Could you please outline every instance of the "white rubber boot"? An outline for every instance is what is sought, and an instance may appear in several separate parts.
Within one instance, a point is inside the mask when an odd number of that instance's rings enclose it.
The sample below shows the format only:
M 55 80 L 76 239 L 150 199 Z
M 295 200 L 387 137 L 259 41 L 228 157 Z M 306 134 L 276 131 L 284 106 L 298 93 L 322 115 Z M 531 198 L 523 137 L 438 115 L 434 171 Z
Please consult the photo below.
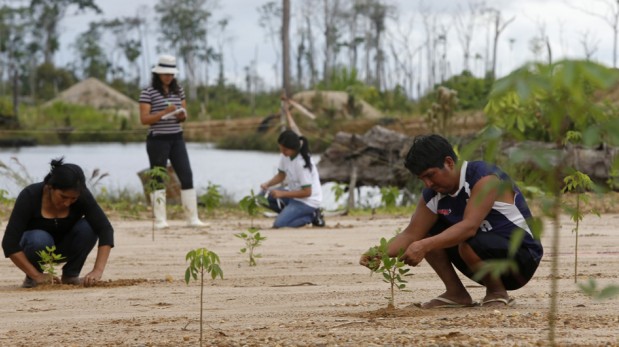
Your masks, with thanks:
M 209 225 L 204 223 L 200 220 L 198 216 L 197 201 L 197 197 L 195 189 L 188 189 L 186 190 L 181 190 L 181 199 L 186 218 L 187 226 L 192 227 L 204 227 Z
M 155 220 L 154 225 L 155 229 L 162 229 L 170 227 L 167 222 L 166 209 L 166 192 L 163 188 L 163 190 L 158 190 L 154 191 L 151 195 L 151 201 L 153 205 L 153 212 Z

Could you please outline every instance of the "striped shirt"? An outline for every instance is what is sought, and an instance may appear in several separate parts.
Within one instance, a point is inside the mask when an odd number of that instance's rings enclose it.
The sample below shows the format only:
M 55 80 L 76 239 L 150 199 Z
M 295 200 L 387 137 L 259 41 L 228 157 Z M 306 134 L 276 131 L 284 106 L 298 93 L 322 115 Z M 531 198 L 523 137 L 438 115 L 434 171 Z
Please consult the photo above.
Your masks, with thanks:
M 184 90 L 179 86 L 179 94 L 171 94 L 166 98 L 158 91 L 152 87 L 148 87 L 142 91 L 139 99 L 139 103 L 151 104 L 151 114 L 162 111 L 168 107 L 168 103 L 172 103 L 178 108 L 182 107 L 181 103 L 185 98 Z M 166 134 L 175 134 L 183 131 L 181 125 L 176 119 L 171 119 L 167 120 L 160 120 L 157 122 L 150 125 L 149 130 L 149 134 L 157 135 Z

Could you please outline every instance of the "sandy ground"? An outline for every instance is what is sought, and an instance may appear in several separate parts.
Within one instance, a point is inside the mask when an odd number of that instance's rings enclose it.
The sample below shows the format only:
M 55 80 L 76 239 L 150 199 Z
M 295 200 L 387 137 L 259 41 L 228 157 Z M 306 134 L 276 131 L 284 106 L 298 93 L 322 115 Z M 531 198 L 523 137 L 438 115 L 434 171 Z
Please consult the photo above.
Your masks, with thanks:
M 210 219 L 211 226 L 201 230 L 184 228 L 181 221 L 172 221 L 172 229 L 157 232 L 155 242 L 151 238 L 151 221 L 114 221 L 117 242 L 100 286 L 88 288 L 60 285 L 21 290 L 22 275 L 7 258 L 0 262 L 0 346 L 199 346 L 200 287 L 198 282 L 184 283 L 185 255 L 191 248 L 208 247 L 221 257 L 224 280 L 209 280 L 204 290 L 204 346 L 547 346 L 550 279 L 550 231 L 544 237 L 546 255 L 534 279 L 524 288 L 510 293 L 517 299 L 514 307 L 444 309 L 426 310 L 406 306 L 428 300 L 442 292 L 443 287 L 426 262 L 413 269 L 407 288 L 411 292 L 396 292 L 396 310 L 387 310 L 388 283 L 357 264 L 359 255 L 383 237 L 389 237 L 406 224 L 408 217 L 328 217 L 326 228 L 268 230 L 271 220 L 262 217 L 255 221 L 267 239 L 258 251 L 262 256 L 255 267 L 249 267 L 247 255 L 238 253 L 244 242 L 232 235 L 249 227 L 250 220 Z M 582 293 L 574 283 L 574 244 L 573 223 L 563 217 L 561 228 L 559 303 L 556 338 L 560 346 L 619 346 L 619 298 L 603 301 L 594 301 Z M 588 216 L 582 224 L 579 248 L 579 282 L 593 277 L 602 285 L 619 284 L 619 215 Z M 476 301 L 483 297 L 484 289 L 468 279 L 463 279 Z M 94 252 L 83 270 L 90 270 L 94 261 Z

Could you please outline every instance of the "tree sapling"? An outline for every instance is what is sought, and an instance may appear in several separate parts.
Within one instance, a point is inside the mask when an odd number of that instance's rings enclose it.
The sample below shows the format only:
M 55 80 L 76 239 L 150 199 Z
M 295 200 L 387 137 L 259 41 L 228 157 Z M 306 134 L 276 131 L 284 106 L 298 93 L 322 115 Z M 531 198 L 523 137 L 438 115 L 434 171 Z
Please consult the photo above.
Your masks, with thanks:
M 46 246 L 46 249 L 38 251 L 35 253 L 42 259 L 38 262 L 42 269 L 44 273 L 48 274 L 51 280 L 51 283 L 54 284 L 54 278 L 56 278 L 57 274 L 55 267 L 56 263 L 66 258 L 60 254 L 55 254 L 56 246 Z
M 407 291 L 405 288 L 407 281 L 402 277 L 411 276 L 409 268 L 403 268 L 407 265 L 401 260 L 400 260 L 403 254 L 403 250 L 400 251 L 397 257 L 389 257 L 387 253 L 388 245 L 392 238 L 388 242 L 385 238 L 381 238 L 379 245 L 371 247 L 366 253 L 370 258 L 369 267 L 373 272 L 382 273 L 383 277 L 383 281 L 390 284 L 390 296 L 385 297 L 388 301 L 388 308 L 392 309 L 395 308 L 394 302 L 395 294 L 395 288 L 402 291 Z
M 255 258 L 259 258 L 262 256 L 259 254 L 255 254 L 254 249 L 259 246 L 260 246 L 262 241 L 266 240 L 266 237 L 260 235 L 259 229 L 253 227 L 249 227 L 247 232 L 243 232 L 233 235 L 236 237 L 244 240 L 246 247 L 240 248 L 240 253 L 248 253 L 249 257 L 249 266 L 257 266 Z
M 153 193 L 158 190 L 165 189 L 166 185 L 170 178 L 166 168 L 156 166 L 146 171 L 148 179 L 145 186 L 148 194 L 150 194 L 152 198 L 151 200 L 152 216 L 152 240 L 155 241 L 155 206 L 159 202 L 155 200 Z
M 198 280 L 198 273 L 200 277 L 200 346 L 202 346 L 203 336 L 203 309 L 204 277 L 205 273 L 210 275 L 213 280 L 218 276 L 223 280 L 223 272 L 219 266 L 220 260 L 217 254 L 205 248 L 198 248 L 188 252 L 185 259 L 190 263 L 185 272 L 185 281 L 188 285 L 191 279 Z

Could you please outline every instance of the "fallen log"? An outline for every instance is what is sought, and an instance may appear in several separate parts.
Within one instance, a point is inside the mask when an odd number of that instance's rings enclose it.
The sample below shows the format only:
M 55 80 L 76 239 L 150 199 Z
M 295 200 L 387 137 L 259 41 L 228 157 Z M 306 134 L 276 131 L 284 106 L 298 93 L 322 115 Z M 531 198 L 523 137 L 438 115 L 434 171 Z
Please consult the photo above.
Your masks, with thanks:
M 404 168 L 404 160 L 414 138 L 380 126 L 375 126 L 362 135 L 343 132 L 338 132 L 329 148 L 322 155 L 318 167 L 322 183 L 333 182 L 352 185 L 352 189 L 363 186 L 395 186 L 403 189 L 415 178 Z M 524 151 L 529 158 L 544 152 L 551 164 L 556 165 L 559 160 L 565 160 L 564 165 L 575 169 L 589 175 L 592 180 L 601 184 L 606 184 L 612 177 L 612 163 L 619 153 L 619 148 L 603 145 L 596 148 L 585 148 L 571 145 L 564 148 L 558 148 L 552 144 L 540 142 L 526 141 L 518 143 L 503 143 L 501 153 L 508 158 L 514 155 L 515 151 Z
M 350 184 L 353 178 L 356 187 L 365 186 L 393 186 L 404 187 L 411 176 L 403 165 L 403 161 L 412 142 L 413 138 L 380 126 L 375 126 L 363 135 L 352 134 L 343 132 L 337 133 L 331 145 L 322 155 L 318 167 L 322 183 L 333 182 Z

